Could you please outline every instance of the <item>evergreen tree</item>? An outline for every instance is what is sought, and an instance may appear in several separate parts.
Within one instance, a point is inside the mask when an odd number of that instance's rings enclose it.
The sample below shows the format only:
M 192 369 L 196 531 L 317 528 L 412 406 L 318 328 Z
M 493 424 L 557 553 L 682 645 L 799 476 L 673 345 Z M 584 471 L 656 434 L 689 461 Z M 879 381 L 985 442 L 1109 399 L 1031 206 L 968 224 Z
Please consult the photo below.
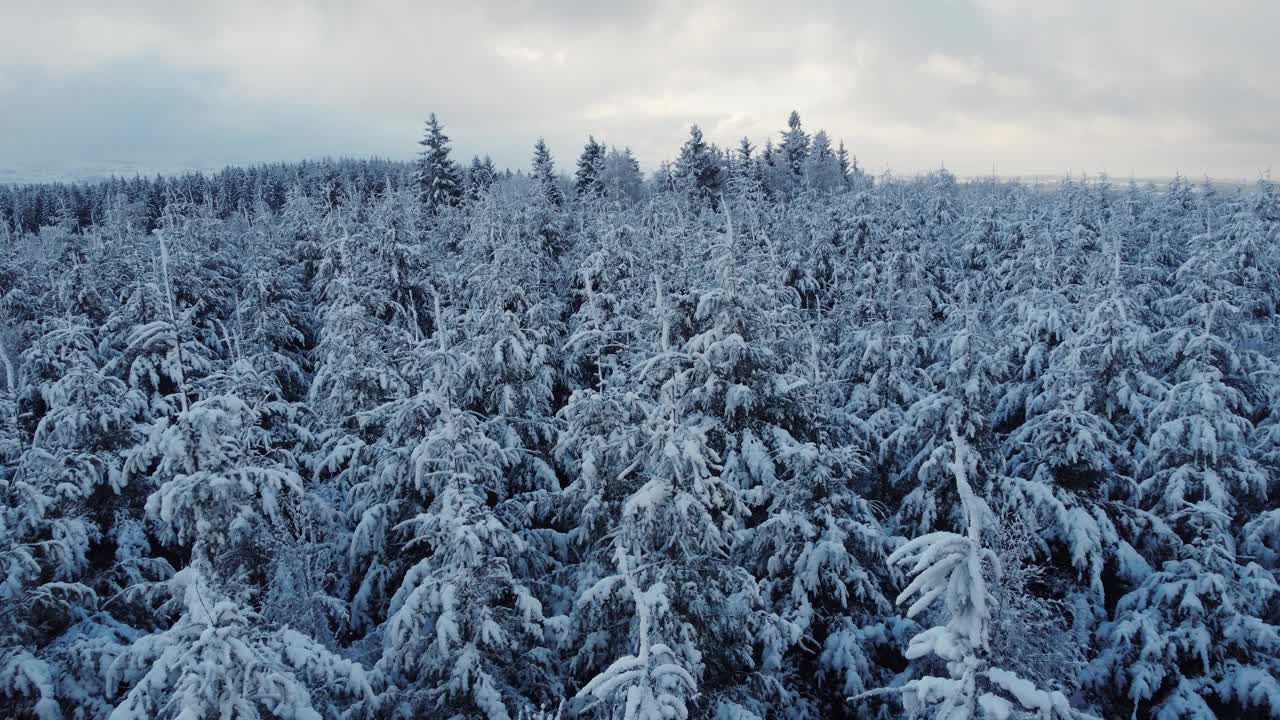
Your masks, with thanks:
M 813 138 L 811 150 L 803 165 L 804 179 L 806 186 L 814 190 L 828 192 L 843 188 L 845 183 L 844 171 L 837 156 L 832 151 L 829 138 L 825 131 L 820 130 Z
M 482 161 L 478 156 L 474 156 L 467 176 L 467 197 L 471 200 L 476 200 L 483 196 L 496 181 L 497 177 L 496 169 L 491 159 L 487 155 Z
M 563 203 L 563 193 L 560 186 L 560 180 L 554 168 L 554 163 L 550 152 L 543 139 L 539 138 L 535 145 L 531 171 L 531 176 L 536 184 L 540 193 L 548 203 L 557 207 Z
M 1276 281 L 1280 194 L 1268 179 L 1249 190 L 1186 182 L 1116 188 L 1104 177 L 1040 186 L 939 173 L 873 181 L 822 131 L 809 138 L 796 117 L 780 138 L 722 153 L 697 132 L 647 183 L 632 152 L 591 142 L 573 203 L 542 142 L 533 173 L 498 172 L 487 158 L 471 161 L 463 189 L 437 121 L 419 163 L 344 159 L 71 184 L 0 185 L 0 708 L 15 717 L 541 718 L 561 717 L 860 718 L 1254 718 L 1279 714 L 1280 368 Z M 419 172 L 436 160 L 455 181 L 433 206 Z M 906 613 L 893 610 L 890 587 L 902 586 Z
M 808 134 L 803 130 L 798 112 L 793 110 L 788 117 L 788 129 L 782 132 L 782 141 L 778 149 L 783 163 L 788 171 L 795 176 L 799 176 L 803 174 L 805 160 L 809 157 L 811 140 Z
M 590 136 L 578 160 L 574 186 L 578 197 L 596 196 L 602 193 L 605 186 L 601 177 L 606 154 L 606 149 L 604 145 L 595 141 L 594 136 Z
M 906 614 L 911 618 L 942 599 L 947 620 L 912 637 L 906 655 L 911 661 L 933 655 L 945 662 L 947 677 L 925 676 L 908 681 L 901 690 L 904 707 L 914 716 L 935 705 L 937 719 L 946 720 L 980 717 L 996 720 L 1013 718 L 1067 720 L 1090 717 L 1073 709 L 1064 693 L 1039 689 L 1032 682 L 999 665 L 1001 658 L 990 653 L 994 599 L 988 585 L 989 576 L 1001 574 L 1001 561 L 984 543 L 984 534 L 992 513 L 967 480 L 976 467 L 976 459 L 964 438 L 953 431 L 954 456 L 949 465 L 965 515 L 966 533 L 934 532 L 916 538 L 897 548 L 888 561 L 907 566 L 911 581 L 898 597 L 899 604 L 914 599 Z
M 423 147 L 416 165 L 415 178 L 421 203 L 434 214 L 446 206 L 456 206 L 461 201 L 464 191 L 461 175 L 456 165 L 449 157 L 450 149 L 449 140 L 435 114 L 431 113 L 427 121 L 423 139 L 417 143 Z
M 644 183 L 639 164 L 628 147 L 620 151 L 613 147 L 603 159 L 598 178 L 604 196 L 611 201 L 629 201 L 634 202 L 640 200 L 644 194 Z
M 840 170 L 840 176 L 845 184 L 849 183 L 852 175 L 856 169 L 856 160 L 851 162 L 850 157 L 843 140 L 840 140 L 837 152 L 836 157 Z
M 690 137 L 682 147 L 674 168 L 676 180 L 689 192 L 692 197 L 701 202 L 711 202 L 715 207 L 721 186 L 721 170 L 716 150 L 704 141 L 702 131 L 696 124 L 690 127 Z

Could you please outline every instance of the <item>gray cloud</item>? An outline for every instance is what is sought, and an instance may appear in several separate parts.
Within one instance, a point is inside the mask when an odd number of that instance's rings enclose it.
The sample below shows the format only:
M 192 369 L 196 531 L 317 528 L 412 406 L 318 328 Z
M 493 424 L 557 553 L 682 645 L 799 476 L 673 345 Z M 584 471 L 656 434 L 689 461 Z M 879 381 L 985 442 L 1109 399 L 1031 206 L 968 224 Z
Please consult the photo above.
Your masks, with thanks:
M 426 112 L 441 114 L 461 156 L 487 152 L 504 165 L 525 167 L 534 138 L 545 135 L 562 166 L 569 167 L 587 134 L 634 148 L 648 167 L 673 154 L 693 121 L 726 145 L 745 133 L 760 143 L 777 133 L 791 107 L 799 108 L 808 125 L 844 138 L 868 167 L 909 173 L 945 165 L 960 173 L 1052 174 L 1073 171 L 1251 177 L 1280 159 L 1280 135 L 1271 128 L 1280 106 L 1280 64 L 1267 34 L 1280 24 L 1280 4 L 1268 2 L 1051 2 L 1047 0 L 930 0 L 908 3 L 675 2 L 671 0 L 617 4 L 568 0 L 426 4 L 393 1 L 223 2 L 197 7 L 186 3 L 136 1 L 111 4 L 71 0 L 8 9 L 0 34 L 0 162 L 67 170 L 91 163 L 138 163 L 164 170 L 331 155 L 411 155 Z

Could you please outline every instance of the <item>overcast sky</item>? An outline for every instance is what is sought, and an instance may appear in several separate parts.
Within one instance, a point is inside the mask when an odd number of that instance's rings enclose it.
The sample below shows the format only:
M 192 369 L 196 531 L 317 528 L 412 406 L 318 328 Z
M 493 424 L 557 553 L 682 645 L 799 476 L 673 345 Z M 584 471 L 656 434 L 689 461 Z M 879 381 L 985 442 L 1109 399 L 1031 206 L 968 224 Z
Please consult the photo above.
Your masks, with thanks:
M 94 167 L 132 166 L 163 171 L 337 155 L 411 157 L 427 112 L 438 112 L 462 161 L 487 152 L 502 166 L 525 167 L 535 138 L 545 135 L 562 168 L 571 166 L 589 132 L 608 144 L 630 145 L 647 168 L 674 154 L 694 121 L 721 145 L 746 135 L 761 144 L 784 126 L 788 111 L 798 108 L 808 130 L 827 128 L 873 170 L 912 173 L 944 166 L 959 174 L 1052 175 L 1107 172 L 1117 177 L 1182 174 L 1253 179 L 1280 160 L 1280 54 L 1276 50 L 1280 5 L 1278 0 L 1012 0 L 643 2 L 553 0 L 429 2 L 363 0 L 64 1 L 0 0 L 0 166 L 59 173 Z

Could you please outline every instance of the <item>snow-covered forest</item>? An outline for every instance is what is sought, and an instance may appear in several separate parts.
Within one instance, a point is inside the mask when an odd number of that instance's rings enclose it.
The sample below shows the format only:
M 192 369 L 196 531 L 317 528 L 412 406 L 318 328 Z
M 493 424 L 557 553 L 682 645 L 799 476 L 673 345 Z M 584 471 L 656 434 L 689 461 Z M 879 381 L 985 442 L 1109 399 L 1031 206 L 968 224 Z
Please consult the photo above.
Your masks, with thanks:
M 0 186 L 0 716 L 23 718 L 470 718 L 501 719 L 1136 718 L 1280 718 L 1280 188 L 1266 179 L 1244 190 L 1179 179 L 1160 189 L 1100 178 L 1036 187 L 992 179 L 870 177 L 826 132 L 809 133 L 794 113 L 779 135 L 722 150 L 694 129 L 674 160 L 646 176 L 628 150 L 590 140 L 579 158 L 554 158 L 541 140 L 517 173 L 452 157 L 444 127 L 431 117 L 417 162 L 330 161 L 86 184 Z

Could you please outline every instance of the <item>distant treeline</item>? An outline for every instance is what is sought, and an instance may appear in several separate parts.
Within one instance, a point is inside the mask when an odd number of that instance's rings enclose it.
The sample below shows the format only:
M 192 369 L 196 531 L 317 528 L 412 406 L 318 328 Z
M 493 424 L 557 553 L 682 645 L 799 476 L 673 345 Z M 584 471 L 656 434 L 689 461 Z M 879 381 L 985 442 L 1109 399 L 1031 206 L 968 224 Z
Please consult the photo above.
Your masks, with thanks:
M 335 204 L 345 197 L 381 195 L 390 183 L 410 180 L 413 173 L 413 163 L 373 158 L 369 159 L 343 159 L 255 165 L 248 167 L 228 167 L 216 173 L 189 172 L 182 175 L 126 178 L 114 177 L 101 182 L 47 183 L 10 185 L 0 184 L 0 222 L 20 233 L 35 233 L 42 227 L 70 224 L 78 228 L 92 227 L 120 208 L 121 202 L 135 207 L 147 230 L 154 229 L 166 205 L 175 200 L 185 203 L 212 206 L 222 218 L 253 208 L 260 203 L 272 212 L 279 212 L 284 205 L 288 187 L 301 187 L 311 196 L 330 195 Z

